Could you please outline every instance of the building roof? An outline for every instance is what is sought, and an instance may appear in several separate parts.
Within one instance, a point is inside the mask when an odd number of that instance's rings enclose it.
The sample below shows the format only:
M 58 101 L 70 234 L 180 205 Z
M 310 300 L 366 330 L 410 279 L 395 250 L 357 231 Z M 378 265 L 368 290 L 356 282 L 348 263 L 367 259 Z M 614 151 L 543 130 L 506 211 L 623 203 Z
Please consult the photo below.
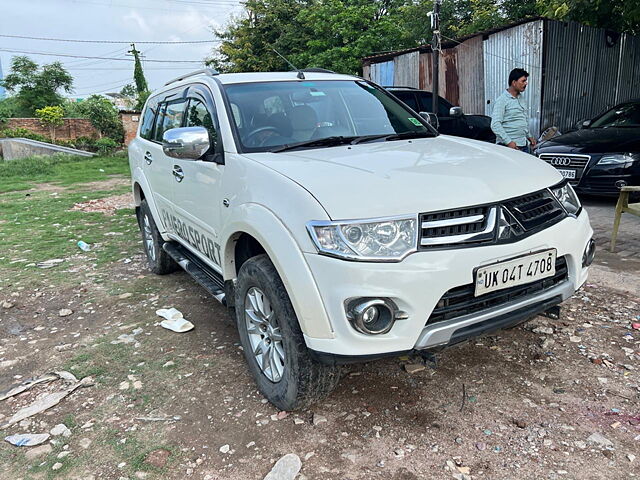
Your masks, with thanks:
M 546 17 L 530 17 L 515 22 L 491 29 L 486 30 L 460 37 L 452 41 L 446 41 L 442 42 L 442 49 L 447 49 L 452 48 L 461 43 L 471 38 L 479 36 L 485 37 L 516 26 L 531 22 L 547 19 Z M 412 52 L 427 53 L 432 52 L 430 43 L 419 46 L 401 50 L 384 52 L 380 52 L 363 58 L 362 60 L 365 65 L 373 63 L 378 63 L 391 60 L 397 56 Z

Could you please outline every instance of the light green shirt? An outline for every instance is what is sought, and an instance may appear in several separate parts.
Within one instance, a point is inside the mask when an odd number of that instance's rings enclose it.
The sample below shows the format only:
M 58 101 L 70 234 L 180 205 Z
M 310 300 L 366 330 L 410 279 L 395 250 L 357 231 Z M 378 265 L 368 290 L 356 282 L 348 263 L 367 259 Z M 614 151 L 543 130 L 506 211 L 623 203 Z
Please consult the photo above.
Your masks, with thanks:
M 495 101 L 492 113 L 491 129 L 496 135 L 496 143 L 507 144 L 513 141 L 517 146 L 522 147 L 527 145 L 527 139 L 531 137 L 528 125 L 528 113 L 525 101 L 520 94 L 515 98 L 506 89 Z

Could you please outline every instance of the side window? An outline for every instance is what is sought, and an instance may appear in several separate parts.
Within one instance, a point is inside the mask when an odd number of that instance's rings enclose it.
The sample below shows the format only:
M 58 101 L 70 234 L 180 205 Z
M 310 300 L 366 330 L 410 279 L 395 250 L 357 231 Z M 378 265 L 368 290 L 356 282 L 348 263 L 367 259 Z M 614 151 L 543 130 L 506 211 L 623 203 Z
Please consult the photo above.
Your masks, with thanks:
M 162 141 L 162 137 L 165 131 L 174 128 L 178 128 L 182 126 L 186 104 L 186 99 L 180 99 L 172 102 L 168 102 L 162 112 L 156 125 L 155 139 L 158 141 Z
M 272 96 L 265 99 L 263 103 L 264 108 L 264 112 L 269 116 L 274 115 L 272 114 L 284 112 L 284 107 L 281 96 Z
M 417 112 L 421 111 L 418 106 L 418 105 L 414 92 L 394 92 L 390 92 L 393 94 L 412 109 Z
M 149 101 L 143 115 L 140 130 L 140 137 L 148 140 L 152 139 L 154 123 L 158 109 L 158 103 Z
M 432 93 L 428 92 L 422 92 L 418 94 L 421 108 L 420 112 L 421 111 L 432 112 Z M 448 117 L 451 106 L 447 101 L 440 97 L 438 104 L 438 117 Z
M 197 98 L 190 98 L 187 110 L 185 126 L 201 126 L 207 129 L 209 133 L 212 145 L 216 145 L 218 142 L 218 136 L 212 114 L 203 101 Z

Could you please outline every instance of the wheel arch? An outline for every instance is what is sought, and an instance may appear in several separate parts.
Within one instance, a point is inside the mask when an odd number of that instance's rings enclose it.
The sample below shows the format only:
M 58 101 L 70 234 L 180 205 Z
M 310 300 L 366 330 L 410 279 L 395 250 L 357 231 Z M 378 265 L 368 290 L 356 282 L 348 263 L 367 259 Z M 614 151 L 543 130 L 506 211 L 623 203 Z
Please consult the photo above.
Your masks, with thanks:
M 233 222 L 228 226 L 222 248 L 221 264 L 225 280 L 234 280 L 242 264 L 252 256 L 264 253 L 269 257 L 280 277 L 290 298 L 302 330 L 307 336 L 319 338 L 334 338 L 334 333 L 320 294 L 312 274 L 301 250 L 293 237 L 283 224 L 270 210 L 252 203 L 236 209 L 232 214 Z

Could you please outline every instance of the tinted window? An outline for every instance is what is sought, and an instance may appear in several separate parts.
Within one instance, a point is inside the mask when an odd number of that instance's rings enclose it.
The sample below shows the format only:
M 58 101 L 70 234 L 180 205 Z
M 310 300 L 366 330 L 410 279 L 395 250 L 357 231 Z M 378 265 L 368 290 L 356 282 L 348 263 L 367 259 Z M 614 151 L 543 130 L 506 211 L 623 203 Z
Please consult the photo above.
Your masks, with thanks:
M 421 111 L 432 112 L 432 92 L 419 92 L 418 95 L 420 101 Z M 439 97 L 438 108 L 438 116 L 449 116 L 449 109 L 451 108 L 451 104 L 447 101 L 441 97 Z
M 163 133 L 168 130 L 174 128 L 178 128 L 182 126 L 186 101 L 185 99 L 180 99 L 166 104 L 166 108 L 162 110 L 157 123 L 155 135 L 154 136 L 156 140 L 161 141 Z
M 416 112 L 420 111 L 416 99 L 414 92 L 406 92 L 392 91 L 393 94 L 403 102 L 406 104 Z
M 154 122 L 158 108 L 158 104 L 154 101 L 150 101 L 147 105 L 145 110 L 141 124 L 140 131 L 140 137 L 151 140 L 153 132 Z

